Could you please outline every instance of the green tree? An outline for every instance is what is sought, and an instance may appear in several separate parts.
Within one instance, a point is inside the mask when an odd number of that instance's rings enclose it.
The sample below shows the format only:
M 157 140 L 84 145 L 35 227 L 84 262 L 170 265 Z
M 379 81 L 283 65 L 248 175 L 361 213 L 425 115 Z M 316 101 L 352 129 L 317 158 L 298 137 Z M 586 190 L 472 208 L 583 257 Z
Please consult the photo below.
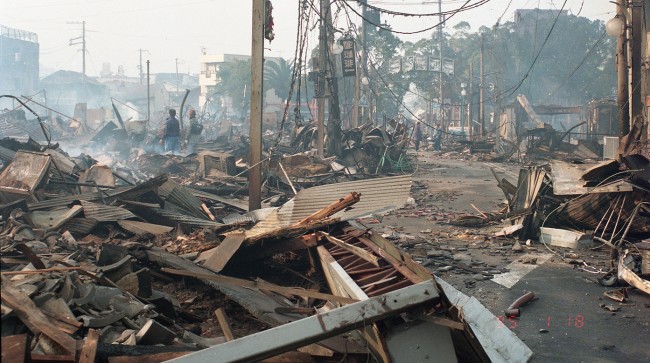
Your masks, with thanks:
M 385 114 L 388 117 L 394 117 L 398 112 L 401 107 L 401 103 L 408 89 L 407 83 L 402 75 L 398 74 L 391 74 L 390 69 L 391 61 L 395 59 L 402 48 L 403 42 L 394 33 L 368 24 L 366 32 L 366 47 L 368 63 L 364 74 L 361 62 L 358 63 L 360 77 L 367 76 L 370 80 L 369 88 L 376 105 L 376 111 L 378 118 Z M 359 35 L 356 40 L 358 52 L 362 50 L 362 41 Z M 383 27 L 390 29 L 390 26 L 384 25 Z M 349 93 L 353 95 L 353 88 Z
M 250 97 L 251 71 L 251 60 L 238 60 L 233 62 L 229 62 L 221 64 L 217 73 L 218 82 L 215 88 L 215 93 L 232 99 L 232 105 L 235 111 L 242 110 L 242 116 L 245 115 Z
M 279 58 L 277 62 L 273 60 L 265 60 L 264 67 L 264 86 L 265 90 L 273 90 L 276 95 L 281 99 L 286 100 L 289 94 L 291 85 L 291 81 L 293 70 L 293 62 L 289 62 L 283 58 Z

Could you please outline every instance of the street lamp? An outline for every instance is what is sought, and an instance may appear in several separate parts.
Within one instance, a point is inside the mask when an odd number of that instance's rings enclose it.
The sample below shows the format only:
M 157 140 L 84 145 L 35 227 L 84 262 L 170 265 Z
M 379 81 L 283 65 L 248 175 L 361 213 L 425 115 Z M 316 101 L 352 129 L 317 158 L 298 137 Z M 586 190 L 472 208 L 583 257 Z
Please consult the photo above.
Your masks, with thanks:
M 606 22 L 606 30 L 607 34 L 614 37 L 618 37 L 622 35 L 625 29 L 625 24 L 624 20 L 618 15 Z
M 464 83 L 461 83 L 461 131 L 464 136 L 465 115 L 465 96 L 467 95 L 466 88 L 466 83 L 462 82 Z

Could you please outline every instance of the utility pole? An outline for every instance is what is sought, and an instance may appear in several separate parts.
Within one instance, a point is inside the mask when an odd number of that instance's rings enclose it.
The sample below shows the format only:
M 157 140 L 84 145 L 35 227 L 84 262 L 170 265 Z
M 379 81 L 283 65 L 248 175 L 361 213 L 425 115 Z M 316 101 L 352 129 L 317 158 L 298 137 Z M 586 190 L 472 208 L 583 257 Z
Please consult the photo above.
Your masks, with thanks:
M 484 34 L 481 34 L 481 57 L 479 67 L 479 78 L 480 78 L 478 86 L 478 118 L 481 125 L 481 130 L 480 135 L 482 138 L 485 134 L 485 103 L 483 97 L 483 90 L 485 87 L 483 86 L 484 78 L 483 80 L 485 70 L 483 68 L 483 57 L 485 38 Z
M 630 116 L 628 104 L 629 100 L 628 87 L 628 78 L 627 59 L 626 28 L 617 37 L 616 59 L 617 65 L 617 96 L 618 116 L 619 136 L 624 136 L 628 134 L 630 130 Z M 617 17 L 620 17 L 627 26 L 626 5 L 627 0 L 616 0 L 617 10 Z
M 325 16 L 326 24 L 326 42 L 327 63 L 325 67 L 326 71 L 326 80 L 327 88 L 330 92 L 328 106 L 329 115 L 327 128 L 328 140 L 328 151 L 330 155 L 341 156 L 341 125 L 340 108 L 338 94 L 338 83 L 336 75 L 336 57 L 329 51 L 333 45 L 333 38 L 329 30 L 332 26 L 331 5 L 328 0 Z
M 248 172 L 249 192 L 249 211 L 256 210 L 261 208 L 261 168 L 262 144 L 263 77 L 264 45 L 265 0 L 252 0 L 252 28 L 251 73 L 250 132 L 249 131 L 250 143 L 250 151 L 249 162 L 250 168 Z
M 327 41 L 325 19 L 325 10 L 329 5 L 329 0 L 321 0 L 319 9 L 320 13 L 319 45 L 319 59 L 318 84 L 326 84 L 326 82 L 321 82 L 321 77 L 327 77 L 326 68 L 327 70 L 326 53 Z M 318 156 L 322 158 L 324 157 L 324 128 L 325 106 L 325 99 L 326 89 L 322 91 L 321 97 L 318 100 L 317 143 L 317 148 Z
M 368 112 L 368 119 L 374 124 L 372 109 L 373 109 L 373 99 L 371 89 L 370 77 L 368 75 L 368 70 L 367 63 L 368 65 L 367 42 L 368 36 L 367 27 L 372 24 L 365 20 L 361 23 L 363 24 L 362 31 L 362 64 L 363 76 L 368 81 L 362 84 L 364 91 L 363 93 L 368 101 L 367 114 Z M 367 4 L 367 0 L 363 0 L 362 5 L 362 14 L 364 19 L 368 19 Z
M 631 77 L 629 85 L 631 92 L 630 97 L 630 127 L 637 116 L 643 116 L 644 107 L 644 103 L 642 99 L 642 80 L 641 73 L 643 60 L 642 57 L 642 50 L 644 33 L 642 27 L 644 20 L 644 10 L 642 6 L 643 2 L 636 4 L 630 3 L 631 19 L 631 27 L 627 27 L 631 34 L 630 41 L 631 55 L 630 59 L 631 67 Z
M 359 88 L 360 84 L 359 79 L 359 67 L 355 63 L 355 68 L 354 91 L 354 98 L 352 116 L 351 128 L 355 128 L 359 126 L 359 121 L 358 117 L 359 113 L 358 111 L 359 105 Z
M 85 26 L 85 21 L 80 22 L 68 22 L 68 24 L 82 24 L 82 36 L 76 38 L 70 39 L 70 46 L 75 45 L 81 44 L 82 46 L 82 74 L 84 75 L 84 79 L 85 79 L 86 73 L 86 47 Z M 81 42 L 75 42 L 73 41 L 78 40 L 81 39 Z
M 443 35 L 444 17 L 442 14 L 442 0 L 438 0 L 439 10 L 439 22 L 440 24 L 438 28 L 439 46 L 440 65 L 439 80 L 440 111 L 440 124 L 443 130 L 448 130 L 445 126 L 444 107 L 443 72 Z
M 147 124 L 150 120 L 150 61 L 148 60 L 146 61 L 147 73 Z
M 148 52 L 147 50 L 139 49 L 139 70 L 140 84 L 144 83 L 143 82 L 144 75 L 142 63 L 142 55 L 143 51 Z
M 469 74 L 468 97 L 468 111 L 467 109 L 468 116 L 469 140 L 472 140 L 473 132 L 473 106 L 473 82 L 474 84 L 473 75 L 473 65 L 470 61 L 469 68 Z

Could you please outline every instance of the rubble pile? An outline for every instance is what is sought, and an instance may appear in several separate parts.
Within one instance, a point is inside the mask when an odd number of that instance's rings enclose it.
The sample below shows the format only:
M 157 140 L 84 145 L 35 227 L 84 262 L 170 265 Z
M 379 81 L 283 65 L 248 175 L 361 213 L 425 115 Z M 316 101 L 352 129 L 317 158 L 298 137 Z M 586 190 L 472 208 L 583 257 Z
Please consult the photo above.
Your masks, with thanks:
M 473 215 L 458 216 L 451 224 L 475 227 L 506 222 L 506 226 L 494 236 L 515 236 L 519 241 L 537 240 L 546 247 L 563 248 L 574 250 L 589 248 L 610 248 L 612 261 L 607 272 L 600 281 L 609 281 L 612 276 L 650 294 L 650 282 L 638 276 L 648 278 L 649 271 L 643 267 L 648 263 L 648 246 L 650 231 L 650 162 L 643 155 L 633 154 L 622 158 L 622 162 L 611 160 L 598 163 L 581 164 L 553 160 L 545 164 L 521 169 L 516 185 L 499 176 L 492 170 L 506 198 L 506 207 L 497 213 L 483 213 L 479 216 Z M 568 262 L 581 265 L 587 263 L 570 257 L 573 253 L 563 253 Z
M 76 362 L 109 361 L 221 360 L 260 360 L 278 356 L 291 361 L 381 361 L 433 357 L 446 361 L 491 361 L 528 360 L 533 353 L 508 329 L 492 332 L 501 322 L 479 303 L 434 276 L 393 243 L 354 220 L 362 217 L 373 216 L 405 206 L 412 187 L 410 175 L 373 179 L 361 179 L 297 190 L 294 197 L 280 207 L 250 212 L 237 200 L 202 191 L 191 178 L 163 174 L 145 179 L 148 172 L 133 173 L 115 163 L 119 171 L 98 164 L 90 157 L 71 158 L 55 145 L 47 148 L 34 142 L 22 143 L 4 140 L 5 167 L 0 176 L 0 246 L 1 250 L 3 345 L 9 342 L 18 361 L 51 360 Z M 238 172 L 228 154 L 200 153 L 206 181 Z M 284 159 L 287 185 L 293 184 L 287 174 L 297 178 L 332 167 L 299 155 Z M 167 171 L 186 162 L 184 158 L 143 156 L 139 159 L 157 165 L 153 170 Z M 421 350 L 401 349 L 405 340 L 421 340 Z M 214 186 L 204 181 L 206 189 Z

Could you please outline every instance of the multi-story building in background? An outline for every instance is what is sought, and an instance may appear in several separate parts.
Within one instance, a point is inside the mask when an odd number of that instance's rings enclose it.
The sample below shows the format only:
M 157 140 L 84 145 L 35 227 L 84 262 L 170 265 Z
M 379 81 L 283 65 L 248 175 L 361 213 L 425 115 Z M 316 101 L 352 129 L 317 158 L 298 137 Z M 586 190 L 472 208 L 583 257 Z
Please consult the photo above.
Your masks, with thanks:
M 28 95 L 39 89 L 39 46 L 37 34 L 23 30 L 15 29 L 0 25 L 0 93 L 4 94 L 21 95 Z

